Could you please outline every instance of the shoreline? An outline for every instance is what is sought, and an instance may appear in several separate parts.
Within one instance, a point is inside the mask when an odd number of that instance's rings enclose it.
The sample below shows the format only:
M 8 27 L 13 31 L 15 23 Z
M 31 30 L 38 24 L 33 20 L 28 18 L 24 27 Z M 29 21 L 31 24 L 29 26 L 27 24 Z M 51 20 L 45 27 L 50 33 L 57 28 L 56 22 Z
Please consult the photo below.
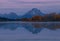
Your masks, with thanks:
M 1 23 L 60 23 L 60 22 L 34 22 L 22 21 L 4 21 L 0 22 Z

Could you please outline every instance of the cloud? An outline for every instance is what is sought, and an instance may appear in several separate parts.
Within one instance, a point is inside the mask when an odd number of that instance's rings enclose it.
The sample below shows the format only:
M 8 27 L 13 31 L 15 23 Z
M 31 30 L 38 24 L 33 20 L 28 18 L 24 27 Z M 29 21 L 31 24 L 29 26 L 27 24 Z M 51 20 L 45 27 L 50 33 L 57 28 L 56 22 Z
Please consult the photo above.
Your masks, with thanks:
M 56 0 L 58 1 L 54 0 L 56 1 L 52 0 L 39 0 L 41 1 L 37 0 L 38 1 L 34 0 L 29 0 L 31 1 L 24 0 L 26 1 L 22 0 L 10 0 L 10 2 L 16 3 L 19 4 L 17 3 L 22 4 L 28 4 L 26 3 L 31 4 L 41 4 L 52 3 L 60 3 L 60 1 Z
M 19 1 L 30 2 L 43 2 L 54 1 L 60 1 L 60 0 L 11 0 L 14 1 Z

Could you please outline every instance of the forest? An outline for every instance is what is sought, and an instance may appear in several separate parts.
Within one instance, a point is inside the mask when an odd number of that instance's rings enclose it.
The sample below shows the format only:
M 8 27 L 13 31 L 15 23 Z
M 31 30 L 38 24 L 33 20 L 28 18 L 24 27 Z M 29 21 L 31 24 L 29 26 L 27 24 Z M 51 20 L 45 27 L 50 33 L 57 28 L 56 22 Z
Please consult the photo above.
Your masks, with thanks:
M 18 19 L 20 18 L 12 19 L 2 17 L 0 17 L 0 21 L 23 21 L 36 22 L 55 22 L 60 21 L 60 13 L 52 13 L 48 14 L 43 15 L 45 16 L 36 15 L 31 18 L 22 18 Z
M 34 16 L 31 18 L 23 18 L 20 20 L 25 21 L 34 21 L 37 22 L 35 21 L 42 22 L 48 22 L 52 21 L 50 22 L 56 21 L 60 21 L 60 14 L 58 13 L 51 13 L 49 14 L 45 14 L 44 16 L 40 16 L 38 15 Z

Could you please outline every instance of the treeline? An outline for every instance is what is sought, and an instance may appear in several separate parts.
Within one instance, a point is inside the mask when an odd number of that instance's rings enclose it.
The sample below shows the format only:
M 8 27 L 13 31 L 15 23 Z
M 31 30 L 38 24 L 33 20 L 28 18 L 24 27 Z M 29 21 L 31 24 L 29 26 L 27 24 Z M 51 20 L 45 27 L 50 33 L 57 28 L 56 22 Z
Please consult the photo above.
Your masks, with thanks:
M 0 18 L 0 22 L 5 21 L 22 21 L 19 19 L 12 19 L 1 17 Z
M 51 13 L 49 14 L 45 14 L 44 16 L 40 16 L 38 15 L 34 16 L 31 18 L 22 18 L 18 19 L 20 18 L 12 19 L 2 17 L 0 17 L 0 21 L 25 21 L 36 22 L 36 21 L 39 22 L 45 22 L 56 21 L 60 21 L 60 13 Z
M 40 16 L 38 15 L 34 16 L 31 18 L 22 18 L 21 21 L 35 21 L 36 23 L 36 21 L 40 22 L 44 22 L 53 21 L 60 21 L 60 14 L 58 13 L 52 13 L 48 14 L 43 15 L 45 16 Z

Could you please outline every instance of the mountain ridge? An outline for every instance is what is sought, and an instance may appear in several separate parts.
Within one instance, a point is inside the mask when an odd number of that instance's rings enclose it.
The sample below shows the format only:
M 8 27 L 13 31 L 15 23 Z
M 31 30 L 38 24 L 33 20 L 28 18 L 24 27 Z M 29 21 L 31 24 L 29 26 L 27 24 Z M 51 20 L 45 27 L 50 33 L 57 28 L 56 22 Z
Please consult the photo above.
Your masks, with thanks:
M 45 15 L 37 8 L 33 8 L 33 9 L 29 11 L 26 13 L 24 14 L 26 15 L 20 16 L 19 17 L 16 13 L 12 12 L 8 13 L 10 14 L 0 14 L 0 17 L 6 17 L 4 18 L 14 19 L 19 18 L 17 19 L 22 18 L 32 18 L 32 17 L 37 15 L 41 16 Z
M 39 9 L 35 8 L 33 8 L 33 9 L 29 11 L 24 15 L 21 17 L 26 18 L 32 18 L 34 16 L 39 15 L 40 16 L 44 16 L 44 12 L 43 14 Z

